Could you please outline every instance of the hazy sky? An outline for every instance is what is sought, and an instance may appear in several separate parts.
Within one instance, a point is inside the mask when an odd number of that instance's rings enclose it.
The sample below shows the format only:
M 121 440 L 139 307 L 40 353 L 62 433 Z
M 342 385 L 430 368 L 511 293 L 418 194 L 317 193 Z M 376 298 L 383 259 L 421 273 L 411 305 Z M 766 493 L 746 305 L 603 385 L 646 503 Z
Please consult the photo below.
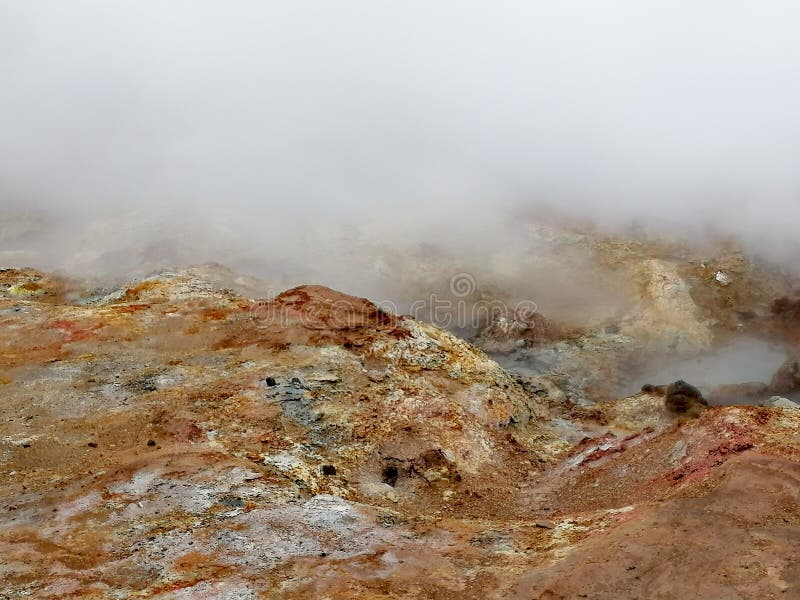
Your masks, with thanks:
M 569 210 L 611 217 L 670 217 L 682 224 L 711 218 L 734 231 L 781 248 L 794 239 L 800 194 L 800 4 L 788 1 L 654 1 L 396 2 L 382 1 L 22 0 L 0 0 L 0 206 L 11 210 L 27 204 L 83 218 L 110 215 L 162 231 L 177 213 L 191 223 L 212 220 L 211 230 L 198 226 L 211 248 L 216 233 L 230 245 L 254 235 L 297 244 L 303 224 L 342 220 L 364 225 L 372 221 L 479 231 L 483 216 L 507 205 L 549 201 Z

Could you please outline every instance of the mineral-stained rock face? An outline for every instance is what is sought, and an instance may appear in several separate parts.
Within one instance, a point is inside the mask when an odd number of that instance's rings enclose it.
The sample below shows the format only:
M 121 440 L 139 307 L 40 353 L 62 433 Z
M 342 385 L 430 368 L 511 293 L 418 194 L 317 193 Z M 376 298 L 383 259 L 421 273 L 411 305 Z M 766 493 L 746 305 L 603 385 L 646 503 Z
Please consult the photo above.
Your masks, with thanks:
M 198 270 L 164 273 L 113 291 L 83 292 L 75 285 L 32 270 L 3 270 L 0 279 L 0 598 L 642 598 L 789 598 L 800 593 L 796 550 L 800 534 L 800 411 L 791 408 L 713 407 L 692 418 L 669 411 L 661 394 L 647 391 L 618 401 L 581 407 L 569 402 L 553 379 L 513 377 L 480 351 L 451 334 L 421 322 L 383 312 L 370 302 L 316 286 L 297 287 L 267 301 L 255 301 L 216 287 Z M 670 302 L 686 303 L 686 294 L 667 285 Z

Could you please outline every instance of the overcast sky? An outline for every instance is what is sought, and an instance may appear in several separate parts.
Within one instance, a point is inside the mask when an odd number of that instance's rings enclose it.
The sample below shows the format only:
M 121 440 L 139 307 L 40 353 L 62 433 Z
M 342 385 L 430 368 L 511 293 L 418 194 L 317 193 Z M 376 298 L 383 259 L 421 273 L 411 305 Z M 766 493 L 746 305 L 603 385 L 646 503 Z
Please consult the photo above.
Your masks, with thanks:
M 414 215 L 408 224 L 429 225 L 455 214 L 470 224 L 498 206 L 548 201 L 569 210 L 612 218 L 670 217 L 682 224 L 711 219 L 751 239 L 794 240 L 800 199 L 800 5 L 790 1 L 492 1 L 390 1 L 0 0 L 0 204 L 9 209 L 28 204 L 80 216 L 139 214 L 147 223 L 161 222 L 161 215 L 189 210 L 192 219 L 220 217 L 227 228 L 255 235 L 254 224 L 286 224 L 337 219 L 359 223 Z

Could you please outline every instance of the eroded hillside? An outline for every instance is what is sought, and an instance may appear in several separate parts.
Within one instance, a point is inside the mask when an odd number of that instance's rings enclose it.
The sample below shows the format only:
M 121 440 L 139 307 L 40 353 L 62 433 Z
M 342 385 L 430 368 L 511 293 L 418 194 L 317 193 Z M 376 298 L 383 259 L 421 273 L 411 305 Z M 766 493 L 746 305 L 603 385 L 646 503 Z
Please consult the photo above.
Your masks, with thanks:
M 0 598 L 98 598 L 788 598 L 800 593 L 800 571 L 794 558 L 800 545 L 800 412 L 789 398 L 774 406 L 776 394 L 791 398 L 800 385 L 790 353 L 797 321 L 791 283 L 731 255 L 716 265 L 614 240 L 569 240 L 586 245 L 632 281 L 635 294 L 626 311 L 592 323 L 492 323 L 474 339 L 512 370 L 505 369 L 472 344 L 422 321 L 385 312 L 370 302 L 315 285 L 291 289 L 268 301 L 253 300 L 213 283 L 207 269 L 161 273 L 115 290 L 91 292 L 72 282 L 30 270 L 0 271 L 0 546 Z M 775 377 L 758 387 L 726 389 L 742 406 L 710 406 L 690 415 L 671 410 L 663 380 L 625 397 L 614 391 L 655 356 L 686 359 L 753 336 L 781 344 L 789 360 Z

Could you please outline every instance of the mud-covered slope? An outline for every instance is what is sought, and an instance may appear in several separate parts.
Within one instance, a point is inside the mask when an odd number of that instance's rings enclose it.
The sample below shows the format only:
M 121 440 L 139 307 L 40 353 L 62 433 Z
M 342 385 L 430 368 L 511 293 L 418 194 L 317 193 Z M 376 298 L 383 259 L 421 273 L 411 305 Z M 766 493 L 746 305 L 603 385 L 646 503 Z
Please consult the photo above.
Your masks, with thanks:
M 793 553 L 799 537 L 800 417 L 797 410 L 748 407 L 714 408 L 688 421 L 667 411 L 659 395 L 644 393 L 616 402 L 581 408 L 571 404 L 551 381 L 512 377 L 480 351 L 451 334 L 416 320 L 385 313 L 369 302 L 314 285 L 292 289 L 268 301 L 251 300 L 215 286 L 203 269 L 158 275 L 116 290 L 92 291 L 31 270 L 4 270 L 0 274 L 0 597 L 74 598 L 575 598 L 686 598 L 696 589 L 713 598 L 778 598 L 799 592 Z

